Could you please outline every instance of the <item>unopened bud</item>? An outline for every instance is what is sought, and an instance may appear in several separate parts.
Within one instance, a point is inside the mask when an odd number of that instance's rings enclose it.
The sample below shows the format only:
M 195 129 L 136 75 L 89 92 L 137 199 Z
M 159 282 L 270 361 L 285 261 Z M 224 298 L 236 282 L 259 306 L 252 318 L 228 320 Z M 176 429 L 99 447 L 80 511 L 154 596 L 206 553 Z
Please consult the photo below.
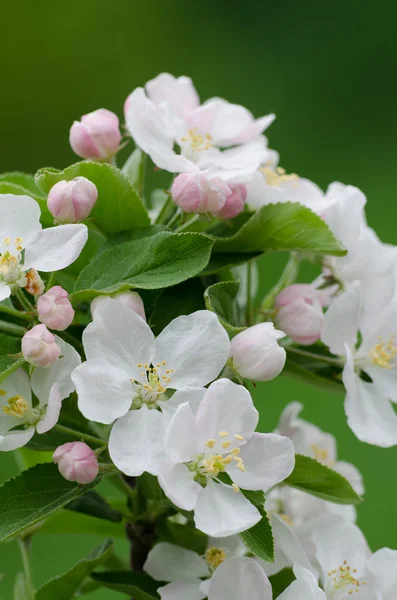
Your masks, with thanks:
M 82 116 L 80 121 L 75 121 L 72 126 L 70 132 L 70 144 L 74 152 L 82 158 L 98 160 L 102 161 L 110 158 L 118 151 L 121 140 L 121 134 L 119 128 L 119 120 L 116 114 L 106 109 L 98 109 L 98 110 Z
M 60 181 L 53 186 L 49 193 L 47 201 L 48 209 L 58 223 L 76 223 L 82 221 L 88 217 L 97 200 L 98 192 L 94 183 L 84 177 L 78 177 L 70 181 Z
M 59 472 L 66 480 L 76 482 L 80 484 L 86 484 L 92 482 L 97 477 L 99 470 L 98 460 L 96 455 L 88 445 L 82 442 L 69 442 L 57 448 L 53 455 L 53 459 L 54 463 L 58 464 Z
M 59 331 L 65 330 L 72 322 L 75 314 L 69 299 L 67 291 L 60 286 L 54 286 L 39 298 L 37 305 L 38 316 L 41 323 L 52 329 Z
M 51 365 L 59 358 L 61 350 L 59 346 L 56 342 L 56 338 L 42 323 L 34 327 L 23 336 L 22 341 L 22 353 L 26 361 L 36 367 L 46 367 Z
M 304 345 L 309 345 L 315 343 L 320 337 L 324 316 L 322 307 L 329 303 L 328 295 L 323 291 L 317 290 L 312 286 L 308 284 L 294 284 L 281 291 L 276 298 L 275 305 L 278 310 L 276 317 L 276 324 L 297 343 Z
M 43 293 L 44 289 L 44 284 L 39 274 L 36 269 L 30 269 L 26 274 L 27 284 L 26 282 L 25 290 L 29 293 L 33 295 L 39 295 Z
M 187 213 L 202 213 L 204 212 L 217 213 L 222 210 L 226 202 L 227 197 L 231 194 L 231 190 L 227 184 L 219 177 L 209 178 L 206 173 L 200 172 L 182 173 L 176 177 L 172 186 L 171 191 L 173 200 L 177 206 Z
M 286 358 L 286 354 L 285 349 L 279 346 L 278 340 L 286 336 L 283 332 L 275 329 L 273 323 L 268 322 L 255 325 L 246 329 L 235 336 L 231 342 L 231 352 L 230 354 L 234 370 L 243 377 L 257 381 L 267 381 L 276 377 L 282 370 L 284 366 Z
M 137 313 L 142 319 L 146 321 L 145 311 L 143 302 L 140 296 L 137 292 L 125 291 L 126 292 L 121 292 L 113 296 L 112 298 L 123 304 L 123 305 Z M 104 302 L 109 296 L 97 296 L 91 303 L 90 309 L 91 311 L 91 315 L 94 316 L 94 313 L 98 306 Z
M 219 219 L 226 220 L 234 218 L 244 210 L 245 202 L 247 195 L 246 187 L 240 184 L 232 187 L 232 193 L 228 196 L 227 196 L 225 204 L 221 210 L 214 215 Z

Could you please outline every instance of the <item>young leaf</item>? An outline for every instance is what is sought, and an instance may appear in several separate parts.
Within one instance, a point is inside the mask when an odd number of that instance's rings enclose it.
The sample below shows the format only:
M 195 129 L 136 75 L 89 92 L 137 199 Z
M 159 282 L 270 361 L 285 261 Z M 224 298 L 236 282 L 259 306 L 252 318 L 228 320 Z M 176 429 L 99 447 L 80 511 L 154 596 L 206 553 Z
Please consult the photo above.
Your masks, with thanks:
M 353 505 L 360 503 L 362 500 L 359 495 L 355 492 L 350 483 L 341 475 L 337 472 L 309 457 L 297 454 L 296 457 L 294 470 L 284 483 L 290 486 L 301 490 L 328 501 L 340 504 Z
M 19 186 L 25 189 L 28 195 L 34 194 L 35 196 L 39 196 L 45 199 L 45 195 L 42 191 L 37 185 L 35 181 L 34 175 L 16 171 L 0 174 L 0 182 L 5 182 L 14 184 Z
M 67 512 L 65 508 L 56 511 L 48 517 L 40 528 L 40 535 L 47 534 L 74 534 L 78 536 L 85 534 L 91 534 L 100 535 L 104 537 L 119 538 L 125 538 L 125 527 L 122 521 L 117 523 L 76 512 Z
M 80 561 L 69 571 L 45 583 L 36 593 L 35 600 L 71 600 L 79 589 L 83 582 L 95 568 L 106 561 L 113 550 L 113 542 L 107 541 L 92 552 L 90 556 Z
M 274 543 L 271 524 L 264 508 L 265 496 L 263 492 L 240 490 L 252 504 L 254 504 L 262 516 L 261 520 L 251 528 L 241 533 L 240 536 L 243 541 L 251 552 L 258 557 L 268 562 L 274 562 Z
M 236 299 L 239 289 L 239 282 L 235 281 L 224 281 L 210 286 L 205 292 L 205 303 L 208 310 L 215 312 L 221 323 L 229 334 L 235 335 L 244 329 L 244 327 L 238 327 L 239 320 L 238 309 Z
M 205 235 L 192 233 L 173 234 L 168 232 L 162 232 L 147 238 L 141 239 L 115 246 L 103 252 L 90 263 L 82 272 L 76 283 L 76 287 L 71 299 L 75 302 L 87 301 L 100 294 L 111 294 L 128 288 L 157 289 L 172 286 L 197 275 L 208 263 L 213 241 Z
M 144 573 L 129 571 L 110 571 L 108 572 L 93 573 L 91 577 L 105 587 L 125 594 L 131 596 L 136 600 L 154 600 L 159 598 L 157 590 L 160 584 Z
M 107 501 L 99 494 L 95 491 L 92 490 L 73 500 L 64 507 L 68 510 L 83 513 L 87 515 L 114 522 L 116 523 L 121 522 L 122 516 L 120 512 L 109 505 Z
M 59 181 L 64 180 L 68 181 L 80 176 L 85 177 L 94 183 L 98 190 L 98 200 L 90 215 L 94 225 L 104 233 L 112 235 L 118 232 L 134 227 L 144 227 L 150 225 L 149 217 L 141 199 L 129 182 L 119 169 L 107 163 L 97 163 L 84 161 L 75 164 L 62 171 L 50 168 L 45 168 L 38 171 L 35 178 L 37 185 L 44 191 L 48 193 L 52 186 Z
M 87 486 L 67 481 L 60 475 L 57 466 L 53 464 L 41 464 L 22 472 L 19 476 L 5 482 L 0 488 L 0 513 L 2 517 L 0 524 L 0 542 L 41 520 L 99 483 L 99 478 Z
M 268 250 L 286 250 L 307 253 L 343 256 L 346 252 L 326 224 L 321 218 L 306 207 L 297 203 L 289 203 L 271 204 L 264 206 L 249 218 L 234 235 L 227 237 L 217 237 L 213 252 L 236 252 L 240 253 L 253 252 L 262 252 Z
M 182 283 L 178 285 L 167 288 L 161 292 L 156 302 L 150 318 L 150 324 L 156 336 L 175 318 L 181 315 L 187 315 L 199 310 L 205 309 L 204 296 L 204 288 L 202 283 L 199 278 L 195 278 Z

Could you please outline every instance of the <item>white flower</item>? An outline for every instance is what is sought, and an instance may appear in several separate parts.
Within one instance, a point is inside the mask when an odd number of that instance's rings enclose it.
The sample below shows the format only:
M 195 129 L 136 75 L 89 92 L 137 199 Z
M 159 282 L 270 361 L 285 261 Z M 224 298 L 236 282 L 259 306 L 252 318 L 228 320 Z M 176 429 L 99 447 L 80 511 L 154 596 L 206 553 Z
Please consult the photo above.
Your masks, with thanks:
M 361 531 L 356 525 L 337 518 L 332 518 L 322 522 L 313 532 L 313 539 L 316 546 L 316 556 L 321 572 L 320 578 L 327 600 L 349 600 L 353 594 L 359 600 L 372 600 L 376 597 L 376 590 L 372 588 L 366 578 L 366 572 L 367 564 L 371 554 L 367 543 Z
M 294 565 L 294 573 L 296 580 L 278 596 L 278 600 L 327 600 L 324 591 L 319 586 L 316 578 L 313 574 L 311 570 L 303 567 L 299 564 Z M 336 595 L 335 600 L 340 599 Z
M 221 564 L 214 574 L 211 581 L 208 592 L 208 600 L 229 600 L 233 599 L 266 600 L 272 600 L 272 590 L 271 585 L 265 573 L 261 567 L 253 558 L 241 557 L 228 560 Z M 278 597 L 282 599 L 282 595 Z
M 397 550 L 392 550 L 388 548 L 382 548 L 373 554 L 367 563 L 366 580 L 369 586 L 377 592 L 376 600 L 395 600 L 397 587 Z
M 40 223 L 40 209 L 38 203 L 29 196 L 5 194 L 0 196 L 0 209 L 2 217 L 0 227 L 0 301 L 10 296 L 13 284 L 25 288 L 28 284 L 28 272 L 33 269 L 38 271 L 49 272 L 60 270 L 66 267 L 76 260 L 87 240 L 87 228 L 84 224 L 65 225 L 43 229 Z
M 165 449 L 168 459 L 161 465 L 158 475 L 160 484 L 169 498 L 180 508 L 195 511 L 195 522 L 198 529 L 211 536 L 224 537 L 238 533 L 255 525 L 261 517 L 259 512 L 238 489 L 255 490 L 268 489 L 284 480 L 291 472 L 294 466 L 294 456 L 292 442 L 287 438 L 271 434 L 255 433 L 258 415 L 249 393 L 245 388 L 226 379 L 220 379 L 211 384 L 200 403 L 195 415 L 188 403 L 182 404 L 171 419 L 165 438 Z M 234 486 L 223 484 L 218 477 L 227 472 Z
M 166 422 L 164 412 L 174 410 L 179 404 L 191 400 L 194 405 L 199 402 L 204 392 L 201 388 L 217 377 L 227 360 L 230 346 L 228 336 L 215 315 L 209 311 L 198 311 L 188 316 L 180 316 L 170 323 L 156 339 L 147 323 L 135 312 L 116 299 L 108 298 L 95 310 L 93 321 L 84 331 L 83 340 L 87 361 L 72 373 L 79 397 L 79 408 L 85 417 L 94 421 L 109 424 L 117 419 L 109 438 L 109 451 L 114 464 L 126 474 L 137 476 L 147 471 L 156 475 L 159 461 L 163 459 L 163 439 Z M 167 390 L 178 390 L 170 399 Z
M 128 97 L 126 116 L 127 126 L 137 145 L 149 155 L 158 167 L 176 173 L 191 172 L 212 167 L 223 171 L 254 172 L 268 157 L 266 139 L 261 135 L 274 119 L 274 115 L 269 115 L 256 120 L 247 109 L 218 98 L 210 99 L 200 106 L 198 96 L 190 79 L 186 77 L 176 78 L 164 72 L 146 84 L 146 89 L 138 88 Z M 175 143 L 179 145 L 181 153 L 177 154 L 173 149 Z
M 343 382 L 346 388 L 345 409 L 349 425 L 360 441 L 384 447 L 389 447 L 397 444 L 397 417 L 389 401 L 397 402 L 397 347 L 395 342 L 397 314 L 396 300 L 393 300 L 387 308 L 370 318 L 361 314 L 361 287 L 359 282 L 354 282 L 349 289 L 332 303 L 325 316 L 322 336 L 322 340 L 334 355 L 345 357 L 346 361 L 343 373 Z M 361 345 L 356 349 L 359 331 L 361 335 Z M 360 376 L 361 371 L 367 375 L 367 380 L 363 380 Z
M 207 549 L 203 557 L 192 551 L 166 542 L 157 543 L 149 553 L 143 570 L 156 580 L 170 583 L 158 589 L 162 600 L 174 600 L 179 598 L 183 600 L 201 600 L 207 596 L 210 580 L 214 572 L 224 561 L 235 557 L 244 556 L 246 552 L 246 547 L 238 536 L 232 536 L 225 538 L 209 538 Z
M 0 385 L 0 451 L 9 451 L 26 445 L 33 436 L 36 430 L 38 434 L 47 433 L 58 421 L 62 400 L 70 395 L 74 388 L 70 373 L 81 363 L 80 357 L 74 348 L 59 338 L 57 338 L 57 343 L 61 349 L 61 357 L 53 365 L 44 368 L 36 367 L 30 378 L 23 369 L 19 369 L 6 378 Z M 39 401 L 37 405 L 32 405 L 32 390 Z

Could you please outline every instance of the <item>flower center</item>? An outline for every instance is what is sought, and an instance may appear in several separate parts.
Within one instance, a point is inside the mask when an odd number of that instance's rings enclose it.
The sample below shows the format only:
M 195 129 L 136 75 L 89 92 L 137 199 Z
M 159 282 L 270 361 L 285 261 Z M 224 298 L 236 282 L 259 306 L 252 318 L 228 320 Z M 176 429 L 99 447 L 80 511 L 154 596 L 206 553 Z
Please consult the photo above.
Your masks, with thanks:
M 148 364 L 138 363 L 138 368 L 143 369 L 140 374 L 142 379 L 139 381 L 131 378 L 131 380 L 138 395 L 133 399 L 132 409 L 139 409 L 144 402 L 150 408 L 157 408 L 157 401 L 166 399 L 165 393 L 166 393 L 168 384 L 171 382 L 171 376 L 175 369 L 166 368 L 168 364 L 164 361 L 153 366 Z
M 7 400 L 7 405 L 2 406 L 2 410 L 5 415 L 19 418 L 28 425 L 35 425 L 40 420 L 41 416 L 40 410 L 32 408 L 25 398 L 21 396 L 18 395 L 11 397 Z M 0 390 L 0 396 L 5 396 L 6 394 L 5 390 Z
M 328 578 L 329 576 L 328 585 L 329 595 L 333 595 L 339 591 L 342 590 L 351 595 L 360 591 L 361 586 L 366 585 L 366 581 L 360 580 L 356 577 L 357 569 L 351 569 L 346 560 L 339 567 L 328 572 Z
M 382 368 L 390 370 L 397 366 L 397 347 L 393 344 L 395 344 L 395 336 L 391 336 L 389 340 L 386 343 L 381 336 L 378 338 L 378 342 L 375 346 L 370 352 L 370 356 L 373 364 L 382 367 Z
M 206 549 L 205 558 L 210 568 L 214 570 L 224 562 L 227 558 L 226 553 L 223 549 L 213 547 Z
M 207 151 L 213 147 L 212 136 L 209 134 L 202 135 L 198 133 L 197 128 L 193 128 L 188 130 L 186 135 L 180 139 L 181 145 L 185 147 L 185 149 L 189 150 L 194 153 L 197 152 Z
M 260 169 L 263 174 L 268 185 L 274 186 L 276 187 L 283 183 L 287 181 L 292 181 L 297 185 L 299 180 L 299 176 L 295 174 L 286 174 L 285 168 L 278 167 L 274 169 L 269 166 L 265 166 Z

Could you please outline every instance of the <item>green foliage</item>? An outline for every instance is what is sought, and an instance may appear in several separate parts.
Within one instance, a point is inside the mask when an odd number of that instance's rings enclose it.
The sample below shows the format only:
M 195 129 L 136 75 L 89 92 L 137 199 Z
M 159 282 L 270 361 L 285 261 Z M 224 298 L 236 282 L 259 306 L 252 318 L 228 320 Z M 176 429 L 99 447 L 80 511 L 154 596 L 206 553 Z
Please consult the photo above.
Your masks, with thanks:
M 210 238 L 201 234 L 191 233 L 174 234 L 166 232 L 162 232 L 147 238 L 141 239 L 116 246 L 104 251 L 89 264 L 82 272 L 76 283 L 75 291 L 71 298 L 75 302 L 91 299 L 100 294 L 110 294 L 130 288 L 159 289 L 175 285 L 196 275 L 207 265 L 213 243 Z
M 306 492 L 325 500 L 340 504 L 353 505 L 360 503 L 362 500 L 359 495 L 355 492 L 350 483 L 341 475 L 337 472 L 309 457 L 297 454 L 294 471 L 283 483 Z
M 158 521 L 157 530 L 159 540 L 168 542 L 196 552 L 202 556 L 207 548 L 208 536 L 193 527 L 189 524 L 183 525 L 176 522 L 170 518 L 165 518 Z
M 21 339 L 7 334 L 0 333 L 0 382 L 3 381 L 10 371 L 10 368 L 14 369 L 24 364 L 24 361 L 17 357 L 11 355 L 16 355 L 21 353 Z
M 41 464 L 23 472 L 19 476 L 5 482 L 0 488 L 0 510 L 2 517 L 0 524 L 0 541 L 4 540 L 21 532 L 65 505 L 97 484 L 98 480 L 86 485 L 81 485 L 67 481 L 60 475 L 57 466 L 53 464 Z
M 214 312 L 218 317 L 221 323 L 229 334 L 234 336 L 245 328 L 238 326 L 240 319 L 236 298 L 239 290 L 239 281 L 224 281 L 210 286 L 205 292 L 205 300 L 206 308 Z
M 222 233 L 222 237 L 217 237 L 214 248 L 214 252 L 230 252 L 247 253 L 262 252 L 268 250 L 283 250 L 296 251 L 304 253 L 321 254 L 343 256 L 346 252 L 334 236 L 324 221 L 309 209 L 297 203 L 289 203 L 271 204 L 264 206 L 250 217 L 233 235 L 228 236 L 226 227 Z
M 104 537 L 121 538 L 125 538 L 125 526 L 123 522 L 116 523 L 111 521 L 77 512 L 66 511 L 66 507 L 55 512 L 48 517 L 40 527 L 40 535 L 49 534 L 73 534 L 80 537 L 83 533 L 90 534 L 101 535 Z
M 157 299 L 155 306 L 150 318 L 150 325 L 156 336 L 175 318 L 181 315 L 187 315 L 199 310 L 205 309 L 203 284 L 199 278 L 195 278 L 163 290 Z
M 250 551 L 256 556 L 268 562 L 274 562 L 274 543 L 271 524 L 264 508 L 265 496 L 263 492 L 259 491 L 257 492 L 253 491 L 241 490 L 244 495 L 258 510 L 262 516 L 261 520 L 251 528 L 241 533 L 240 536 Z
M 90 556 L 80 561 L 69 571 L 51 580 L 43 585 L 36 593 L 35 600 L 71 600 L 79 590 L 84 581 L 96 567 L 104 563 L 109 557 L 113 550 L 113 545 L 111 541 L 107 541 L 94 550 Z
M 272 586 L 273 594 L 273 599 L 275 599 L 294 581 L 295 577 L 292 569 L 284 569 L 275 575 L 269 577 Z
M 131 154 L 125 163 L 121 171 L 125 177 L 136 191 L 137 191 L 139 194 L 143 187 L 144 173 L 144 165 L 146 157 L 139 148 L 136 148 Z
M 131 596 L 136 600 L 154 600 L 159 598 L 157 591 L 159 584 L 147 575 L 144 573 L 128 571 L 111 571 L 107 572 L 95 573 L 91 575 L 94 581 L 101 583 L 101 585 L 112 590 Z
M 122 522 L 122 516 L 120 512 L 109 505 L 109 504 L 98 492 L 91 490 L 68 503 L 65 508 L 71 511 L 79 512 L 87 515 L 117 523 Z
M 287 347 L 287 359 L 282 374 L 286 376 L 290 376 L 295 379 L 329 392 L 344 393 L 344 387 L 341 380 L 341 369 L 333 367 L 317 361 L 307 362 L 309 361 L 301 361 L 299 356 L 289 353 Z
M 15 580 L 13 591 L 13 600 L 28 600 L 29 598 L 28 593 L 26 587 L 25 577 L 23 573 L 18 573 Z
M 84 161 L 75 164 L 62 171 L 50 168 L 40 169 L 36 175 L 36 183 L 44 192 L 48 193 L 52 186 L 59 181 L 64 180 L 68 181 L 81 176 L 85 177 L 94 183 L 98 190 L 98 200 L 90 215 L 90 219 L 96 227 L 106 235 L 112 235 L 133 227 L 144 227 L 150 224 L 149 217 L 141 199 L 128 180 L 118 168 L 106 163 L 97 163 Z

